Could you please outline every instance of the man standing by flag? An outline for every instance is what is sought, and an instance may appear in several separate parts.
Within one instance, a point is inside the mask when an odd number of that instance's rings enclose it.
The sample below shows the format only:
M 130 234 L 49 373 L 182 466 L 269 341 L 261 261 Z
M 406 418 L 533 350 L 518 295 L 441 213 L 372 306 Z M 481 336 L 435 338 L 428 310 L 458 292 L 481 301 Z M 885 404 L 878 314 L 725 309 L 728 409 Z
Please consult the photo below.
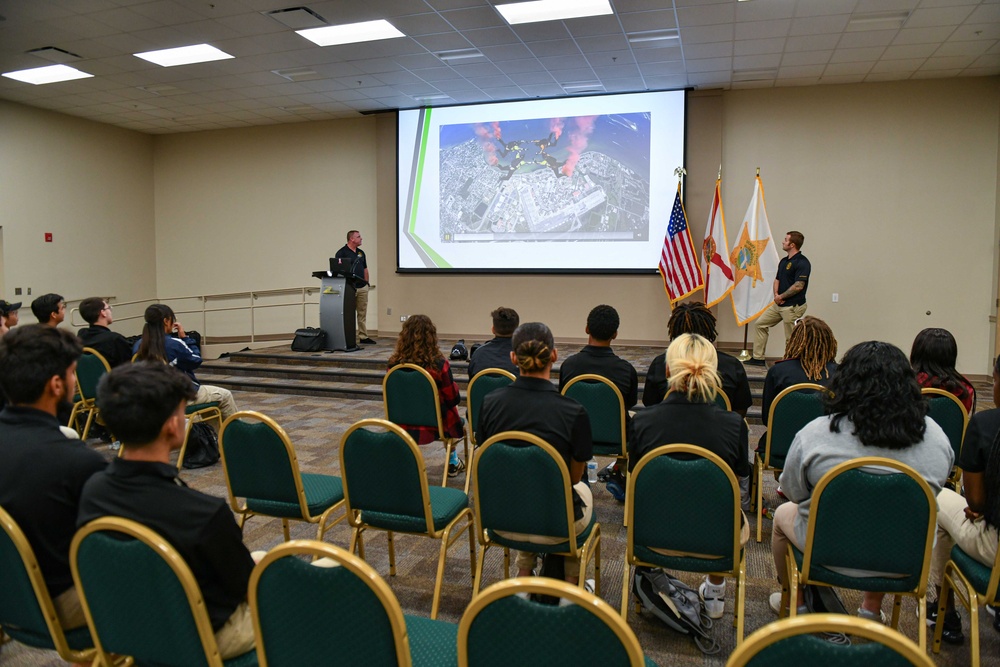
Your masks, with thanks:
M 797 231 L 789 231 L 782 242 L 782 248 L 788 255 L 780 262 L 773 285 L 774 301 L 757 321 L 753 351 L 753 358 L 746 363 L 765 366 L 765 354 L 770 328 L 783 321 L 786 341 L 790 338 L 795 321 L 805 315 L 807 309 L 806 296 L 811 268 L 809 260 L 800 252 L 804 239 L 803 234 Z

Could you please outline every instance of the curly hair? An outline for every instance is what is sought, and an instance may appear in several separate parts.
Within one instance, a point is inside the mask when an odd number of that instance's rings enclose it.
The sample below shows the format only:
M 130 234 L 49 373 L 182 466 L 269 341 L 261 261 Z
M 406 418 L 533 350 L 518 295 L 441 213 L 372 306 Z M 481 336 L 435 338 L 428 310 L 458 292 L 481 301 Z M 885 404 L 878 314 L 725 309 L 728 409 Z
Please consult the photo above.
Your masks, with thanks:
M 689 401 L 710 403 L 714 401 L 721 384 L 721 379 L 717 371 L 718 361 L 717 353 L 713 345 L 705 338 L 696 334 L 682 334 L 670 342 L 666 354 L 666 365 L 670 372 L 668 380 L 670 391 L 684 393 Z
M 516 355 L 517 365 L 522 372 L 533 373 L 542 371 L 553 362 L 552 354 L 555 349 L 553 335 L 548 326 L 539 322 L 531 322 L 520 325 L 514 332 L 512 339 L 512 348 Z
M 922 441 L 926 430 L 925 416 L 928 410 L 928 404 L 921 394 L 921 389 L 904 353 L 892 344 L 876 341 L 867 341 L 854 346 L 845 354 L 832 379 L 824 399 L 826 414 L 834 416 L 830 424 L 830 432 L 839 433 L 842 420 L 846 417 L 853 426 L 853 434 L 866 446 L 893 449 L 905 449 Z
M 813 381 L 820 381 L 824 376 L 828 378 L 827 364 L 834 361 L 837 353 L 837 341 L 830 327 L 821 319 L 810 316 L 805 316 L 796 323 L 786 344 L 784 359 L 798 359 L 803 370 L 808 378 Z
M 966 379 L 956 370 L 958 349 L 956 340 L 950 332 L 942 328 L 926 328 L 919 333 L 914 340 L 910 355 L 910 362 L 917 373 L 926 373 L 931 382 L 929 386 L 942 389 L 957 396 L 960 400 L 964 400 L 969 392 Z
M 616 310 L 611 306 L 603 304 L 593 308 L 588 315 L 587 322 L 587 328 L 591 336 L 598 341 L 611 341 L 617 333 L 620 323 L 620 319 Z
M 685 333 L 699 335 L 711 342 L 717 339 L 716 318 L 703 302 L 685 302 L 674 307 L 668 322 L 668 330 L 671 340 Z
M 436 327 L 428 316 L 419 314 L 409 316 L 404 323 L 396 342 L 394 350 L 388 361 L 389 366 L 404 363 L 410 363 L 425 367 L 437 366 L 444 359 L 438 344 Z

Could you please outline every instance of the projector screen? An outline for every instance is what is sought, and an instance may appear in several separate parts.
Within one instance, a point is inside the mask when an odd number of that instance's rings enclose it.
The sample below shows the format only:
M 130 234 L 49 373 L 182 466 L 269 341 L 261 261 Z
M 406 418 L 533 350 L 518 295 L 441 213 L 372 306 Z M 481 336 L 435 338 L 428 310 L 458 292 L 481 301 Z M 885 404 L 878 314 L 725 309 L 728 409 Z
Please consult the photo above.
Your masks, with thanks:
M 657 266 L 676 190 L 675 168 L 684 165 L 685 91 L 664 92 L 565 98 L 399 111 L 398 118 L 398 219 L 397 266 L 399 271 L 522 272 L 652 272 Z

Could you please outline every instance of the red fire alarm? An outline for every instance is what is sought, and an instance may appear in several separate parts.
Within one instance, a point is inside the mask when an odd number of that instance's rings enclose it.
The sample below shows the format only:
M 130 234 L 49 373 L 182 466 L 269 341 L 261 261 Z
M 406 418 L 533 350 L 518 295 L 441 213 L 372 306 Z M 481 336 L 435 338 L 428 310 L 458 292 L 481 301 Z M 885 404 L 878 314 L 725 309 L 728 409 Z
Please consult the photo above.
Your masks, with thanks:
M 52 242 L 53 240 L 53 234 L 49 232 L 45 232 L 47 233 L 44 233 L 44 238 L 45 242 Z

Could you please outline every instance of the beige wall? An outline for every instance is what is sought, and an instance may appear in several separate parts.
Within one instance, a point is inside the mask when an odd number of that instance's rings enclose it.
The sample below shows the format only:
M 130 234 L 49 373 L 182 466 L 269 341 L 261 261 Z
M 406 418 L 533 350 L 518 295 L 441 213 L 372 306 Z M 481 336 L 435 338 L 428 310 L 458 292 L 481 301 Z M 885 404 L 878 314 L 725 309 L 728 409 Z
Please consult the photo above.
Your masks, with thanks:
M 47 111 L 0 101 L 0 225 L 3 229 L 3 256 L 4 298 L 26 303 L 20 314 L 22 323 L 34 322 L 27 304 L 40 293 L 57 292 L 71 300 L 97 295 L 116 297 L 120 301 L 147 298 L 156 292 L 156 259 L 154 250 L 152 137 L 139 133 Z M 14 297 L 14 287 L 32 288 L 32 296 Z M 44 242 L 44 232 L 53 232 L 53 243 Z

